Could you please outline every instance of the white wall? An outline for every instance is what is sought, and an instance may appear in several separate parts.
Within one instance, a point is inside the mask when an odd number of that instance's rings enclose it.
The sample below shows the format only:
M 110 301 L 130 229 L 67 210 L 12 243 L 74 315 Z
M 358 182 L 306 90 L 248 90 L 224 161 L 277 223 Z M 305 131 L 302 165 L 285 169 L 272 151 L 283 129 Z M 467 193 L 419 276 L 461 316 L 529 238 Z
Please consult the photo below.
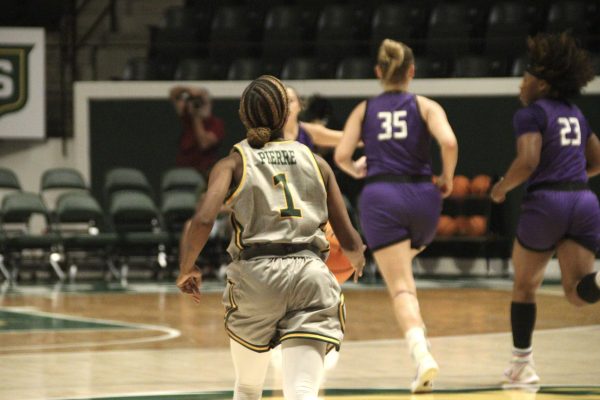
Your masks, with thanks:
M 31 191 L 39 191 L 39 178 L 46 169 L 54 167 L 72 167 L 78 169 L 89 183 L 90 170 L 89 143 L 89 110 L 88 103 L 90 99 L 133 98 L 166 98 L 170 88 L 177 84 L 206 86 L 215 98 L 238 98 L 248 83 L 239 81 L 233 82 L 213 81 L 211 82 L 76 82 L 74 90 L 74 138 L 66 139 L 66 154 L 63 154 L 62 139 L 47 139 L 43 141 L 7 140 L 0 141 L 0 166 L 13 169 L 19 177 L 24 188 Z M 429 79 L 415 80 L 411 87 L 414 92 L 433 97 L 448 96 L 517 95 L 520 78 L 454 79 Z M 331 80 L 319 81 L 294 81 L 286 83 L 292 86 L 303 96 L 319 93 L 329 97 L 368 97 L 378 93 L 381 89 L 376 80 L 355 80 L 351 81 Z M 586 93 L 600 94 L 600 79 L 596 79 L 587 86 Z

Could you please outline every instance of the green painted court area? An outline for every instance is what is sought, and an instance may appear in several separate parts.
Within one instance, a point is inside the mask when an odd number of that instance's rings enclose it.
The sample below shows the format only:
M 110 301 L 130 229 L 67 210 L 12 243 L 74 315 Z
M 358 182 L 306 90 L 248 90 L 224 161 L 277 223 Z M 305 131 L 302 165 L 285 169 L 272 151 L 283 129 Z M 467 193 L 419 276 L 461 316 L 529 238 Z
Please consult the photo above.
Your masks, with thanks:
M 131 325 L 125 324 L 108 323 L 85 318 L 65 317 L 58 314 L 49 314 L 34 312 L 0 309 L 0 333 L 15 331 L 33 331 L 70 330 L 110 329 L 135 329 Z
M 590 386 L 549 386 L 541 387 L 538 391 L 518 390 L 502 390 L 498 388 L 440 390 L 430 394 L 414 395 L 405 390 L 379 389 L 332 389 L 326 390 L 324 395 L 319 398 L 323 400 L 461 400 L 565 400 L 569 399 L 588 400 L 600 400 L 600 387 Z M 176 400 L 218 400 L 231 399 L 233 394 L 231 391 L 220 391 L 218 392 L 194 393 L 165 393 L 153 395 L 135 395 L 120 397 L 94 397 L 87 399 L 77 398 L 77 400 L 161 400 L 169 399 Z M 263 395 L 263 399 L 283 400 L 280 394 L 274 395 L 266 390 Z

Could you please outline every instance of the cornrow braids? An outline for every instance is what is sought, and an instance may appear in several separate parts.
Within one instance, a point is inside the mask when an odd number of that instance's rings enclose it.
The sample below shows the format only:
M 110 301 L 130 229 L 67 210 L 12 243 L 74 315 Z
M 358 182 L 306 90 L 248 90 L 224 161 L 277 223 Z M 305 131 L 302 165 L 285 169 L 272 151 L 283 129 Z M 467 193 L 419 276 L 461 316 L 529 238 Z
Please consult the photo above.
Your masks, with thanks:
M 526 69 L 531 75 L 544 80 L 550 85 L 551 89 L 548 97 L 566 99 L 579 95 L 583 87 L 594 78 L 594 71 L 587 51 L 579 47 L 576 41 L 570 34 L 564 32 L 560 34 L 538 34 L 534 37 L 528 38 L 529 58 L 529 64 Z
M 240 102 L 239 114 L 242 122 L 246 128 L 248 141 L 251 146 L 257 148 L 263 147 L 265 143 L 277 137 L 281 137 L 281 130 L 285 123 L 288 113 L 288 101 L 286 89 L 282 82 L 273 76 L 267 75 L 263 75 L 250 83 L 243 93 Z

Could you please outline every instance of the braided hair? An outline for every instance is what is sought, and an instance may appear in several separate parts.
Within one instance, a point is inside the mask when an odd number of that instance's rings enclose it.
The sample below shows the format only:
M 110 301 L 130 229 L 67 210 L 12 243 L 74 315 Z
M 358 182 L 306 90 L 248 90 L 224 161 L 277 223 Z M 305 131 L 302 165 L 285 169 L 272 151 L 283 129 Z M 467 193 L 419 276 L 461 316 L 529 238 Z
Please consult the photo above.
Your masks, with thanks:
M 565 32 L 560 34 L 538 34 L 534 37 L 528 38 L 529 64 L 526 70 L 532 75 L 539 79 L 545 80 L 551 87 L 548 97 L 562 99 L 567 99 L 579 95 L 583 87 L 594 78 L 594 72 L 588 52 L 579 47 L 575 39 L 569 34 Z
M 264 144 L 274 139 L 282 137 L 282 130 L 288 115 L 288 99 L 286 89 L 282 82 L 273 76 L 267 75 L 263 75 L 250 83 L 243 93 L 240 101 L 239 114 L 241 120 L 247 130 L 247 135 L 248 143 L 254 148 L 262 148 Z

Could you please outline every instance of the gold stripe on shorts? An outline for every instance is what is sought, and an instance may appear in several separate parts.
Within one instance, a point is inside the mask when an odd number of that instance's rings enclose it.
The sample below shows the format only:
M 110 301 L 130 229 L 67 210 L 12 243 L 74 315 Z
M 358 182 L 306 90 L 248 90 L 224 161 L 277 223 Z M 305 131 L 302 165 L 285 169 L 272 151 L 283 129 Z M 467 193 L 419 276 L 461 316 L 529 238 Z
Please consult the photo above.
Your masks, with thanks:
M 305 332 L 293 332 L 285 335 L 280 338 L 279 341 L 282 342 L 285 340 L 296 338 L 312 339 L 326 342 L 334 344 L 337 347 L 339 347 L 341 342 L 337 339 L 318 334 Z
M 226 327 L 227 332 L 231 339 L 237 342 L 241 345 L 251 350 L 258 352 L 265 352 L 270 350 L 270 346 L 269 345 L 265 345 L 261 346 L 252 344 L 244 340 L 236 335 L 230 330 Z
M 345 306 L 345 299 L 343 293 L 340 296 L 339 313 L 339 317 L 341 325 L 341 329 L 344 334 L 345 331 L 345 323 L 346 319 Z

